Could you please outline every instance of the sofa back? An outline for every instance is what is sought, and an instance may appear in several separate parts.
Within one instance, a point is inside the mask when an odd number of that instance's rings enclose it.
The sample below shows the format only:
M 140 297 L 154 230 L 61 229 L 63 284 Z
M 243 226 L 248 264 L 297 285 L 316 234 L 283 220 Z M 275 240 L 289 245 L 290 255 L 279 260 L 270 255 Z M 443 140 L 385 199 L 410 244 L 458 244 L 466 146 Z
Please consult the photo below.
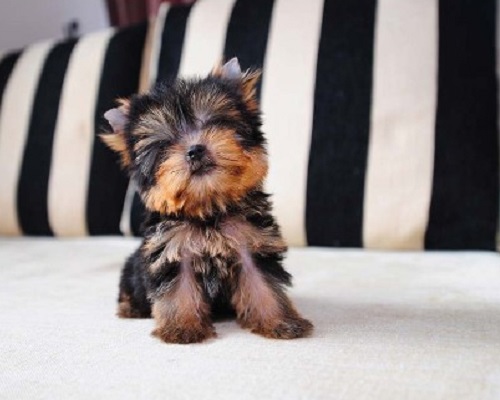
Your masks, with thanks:
M 289 244 L 394 249 L 494 249 L 499 210 L 498 125 L 495 36 L 495 1 L 443 0 L 205 0 L 188 7 L 163 7 L 158 17 L 150 23 L 144 42 L 144 28 L 134 28 L 137 46 L 112 58 L 134 77 L 112 73 L 100 81 L 115 85 L 113 97 L 126 96 L 138 88 L 140 62 L 143 66 L 139 90 L 146 90 L 154 81 L 192 75 L 205 75 L 217 60 L 237 56 L 243 68 L 263 67 L 263 79 L 259 91 L 270 158 L 267 188 L 273 195 L 275 212 Z M 21 69 L 24 54 L 15 63 L 6 57 L 0 65 L 0 84 L 6 80 L 0 117 L 0 176 L 7 174 L 0 193 L 1 210 L 9 210 L 0 217 L 0 232 L 68 235 L 117 233 L 119 218 L 124 234 L 137 233 L 143 210 L 131 184 L 125 196 L 125 184 L 112 157 L 95 138 L 101 113 L 111 105 L 111 99 L 102 101 L 94 89 L 92 98 L 103 107 L 90 110 L 88 96 L 80 90 L 90 90 L 90 69 L 75 57 L 76 44 L 68 63 L 51 143 L 38 138 L 51 153 L 40 163 L 34 161 L 38 146 L 32 137 L 41 136 L 36 108 L 25 103 L 23 122 L 16 121 L 17 106 L 13 98 L 20 85 L 14 78 L 28 73 Z M 45 214 L 46 230 L 26 229 L 35 214 Z M 23 102 L 35 104 L 37 79 L 32 77 L 31 89 Z M 42 174 L 46 182 L 35 199 L 32 194 Z M 70 79 L 72 70 L 88 71 L 89 77 Z M 47 56 L 38 55 L 38 70 L 47 68 Z M 16 64 L 8 79 L 2 78 L 9 64 Z M 85 111 L 88 117 L 86 126 L 79 111 Z M 39 98 L 48 90 L 38 86 Z M 101 165 L 93 159 L 102 154 Z
M 129 96 L 137 91 L 146 28 L 146 24 L 122 31 L 108 30 L 61 43 L 49 41 L 33 45 L 21 51 L 6 55 L 0 63 L 0 235 L 41 235 L 72 236 L 120 234 L 119 225 L 125 193 L 128 182 L 118 165 L 116 158 L 95 135 L 104 127 L 103 113 L 114 105 L 117 96 Z

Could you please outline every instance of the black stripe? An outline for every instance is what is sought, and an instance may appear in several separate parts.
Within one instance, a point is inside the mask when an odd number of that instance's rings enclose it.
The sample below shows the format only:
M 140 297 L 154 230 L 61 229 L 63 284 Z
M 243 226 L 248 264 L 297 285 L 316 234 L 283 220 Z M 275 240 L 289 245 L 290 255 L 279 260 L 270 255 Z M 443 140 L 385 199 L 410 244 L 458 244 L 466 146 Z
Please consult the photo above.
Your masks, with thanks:
M 128 97 L 137 92 L 139 85 L 139 80 L 142 56 L 146 36 L 147 24 L 142 24 L 137 26 L 119 31 L 111 39 L 105 57 L 100 83 L 99 93 L 95 111 L 95 127 L 96 133 L 102 132 L 107 123 L 102 116 L 105 112 L 116 105 L 115 100 L 120 97 Z M 87 203 L 88 229 L 91 235 L 120 234 L 119 226 L 128 180 L 125 173 L 120 169 L 117 155 L 109 149 L 96 137 L 94 142 Z
M 425 244 L 427 249 L 495 249 L 495 236 L 497 228 L 499 197 L 497 111 L 497 86 L 495 72 L 495 0 L 440 0 L 439 5 L 439 61 L 434 170 L 434 177 L 429 221 Z
M 224 54 L 224 59 L 227 60 L 237 56 L 243 71 L 251 67 L 263 68 L 269 31 L 273 10 L 274 0 L 237 0 L 233 8 L 227 30 Z M 261 84 L 262 79 L 258 87 L 258 96 L 260 97 Z
M 69 60 L 76 42 L 74 39 L 57 45 L 49 52 L 45 61 L 34 97 L 29 128 L 18 185 L 17 196 L 18 217 L 23 233 L 29 235 L 53 235 L 48 216 L 48 190 L 53 140 L 63 83 Z
M 161 40 L 161 48 L 159 56 L 158 65 L 157 81 L 170 80 L 175 79 L 179 70 L 186 28 L 188 18 L 190 14 L 192 6 L 170 7 L 167 13 Z
M 362 246 L 362 226 L 364 187 L 369 135 L 371 98 L 375 16 L 376 4 L 375 0 L 351 0 L 347 1 L 325 0 L 323 14 L 323 19 L 319 46 L 314 104 L 313 129 L 309 159 L 306 212 L 307 239 L 310 245 L 329 246 L 358 247 Z
M 141 228 L 145 217 L 146 211 L 145 207 L 138 193 L 136 192 L 133 199 L 131 213 L 131 231 L 134 236 L 141 236 L 142 234 Z
M 21 54 L 21 52 L 12 53 L 4 56 L 0 62 L 0 110 L 1 108 L 3 95 L 4 91 L 10 76 L 13 70 L 15 65 Z

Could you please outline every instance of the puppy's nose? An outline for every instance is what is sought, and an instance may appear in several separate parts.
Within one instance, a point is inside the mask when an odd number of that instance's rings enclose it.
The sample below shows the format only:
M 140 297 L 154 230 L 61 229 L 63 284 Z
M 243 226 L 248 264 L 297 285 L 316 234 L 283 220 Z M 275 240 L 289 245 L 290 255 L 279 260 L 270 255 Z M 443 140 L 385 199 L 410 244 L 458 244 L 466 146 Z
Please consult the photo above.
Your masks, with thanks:
M 203 157 L 207 148 L 203 145 L 199 144 L 195 145 L 194 145 L 189 148 L 186 154 L 186 157 L 188 161 L 200 161 Z

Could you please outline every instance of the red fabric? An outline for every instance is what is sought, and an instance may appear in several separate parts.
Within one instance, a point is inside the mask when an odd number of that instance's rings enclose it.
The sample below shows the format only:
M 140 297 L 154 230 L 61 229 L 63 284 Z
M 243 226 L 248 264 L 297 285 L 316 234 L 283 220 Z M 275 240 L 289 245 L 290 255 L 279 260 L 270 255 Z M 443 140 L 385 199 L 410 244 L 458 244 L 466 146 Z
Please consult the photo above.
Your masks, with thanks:
M 149 16 L 153 16 L 156 15 L 161 4 L 161 3 L 165 2 L 169 2 L 172 4 L 190 4 L 196 1 L 194 0 L 146 0 L 147 4 L 147 11 Z
M 173 4 L 189 4 L 194 2 L 196 0 L 107 0 L 109 16 L 111 25 L 114 26 L 123 27 L 144 21 L 149 17 L 154 16 L 157 14 L 159 7 L 162 2 L 169 2 Z

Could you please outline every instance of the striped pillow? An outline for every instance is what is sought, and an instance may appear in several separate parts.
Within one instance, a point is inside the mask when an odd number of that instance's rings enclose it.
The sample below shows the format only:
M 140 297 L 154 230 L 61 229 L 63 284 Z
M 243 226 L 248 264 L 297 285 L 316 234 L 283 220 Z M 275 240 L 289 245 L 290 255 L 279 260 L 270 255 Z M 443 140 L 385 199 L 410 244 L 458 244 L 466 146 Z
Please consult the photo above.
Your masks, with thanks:
M 0 60 L 0 235 L 55 235 L 60 236 L 120 234 L 119 224 L 128 180 L 120 170 L 115 156 L 95 136 L 104 124 L 103 113 L 114 105 L 115 97 L 128 96 L 137 91 L 146 29 L 145 25 L 119 31 L 109 30 L 62 43 L 47 42 L 36 44 L 20 52 L 7 55 Z
M 497 109 L 497 86 L 495 72 L 495 0 L 206 0 L 184 8 L 163 8 L 151 29 L 144 84 L 181 75 L 206 74 L 216 59 L 238 56 L 243 67 L 262 66 L 264 70 L 260 93 L 269 145 L 270 165 L 268 188 L 273 194 L 277 217 L 290 244 L 395 249 L 494 249 L 498 218 L 499 188 Z M 126 233 L 138 232 L 142 211 L 139 199 L 130 188 L 124 212 L 123 227 Z

